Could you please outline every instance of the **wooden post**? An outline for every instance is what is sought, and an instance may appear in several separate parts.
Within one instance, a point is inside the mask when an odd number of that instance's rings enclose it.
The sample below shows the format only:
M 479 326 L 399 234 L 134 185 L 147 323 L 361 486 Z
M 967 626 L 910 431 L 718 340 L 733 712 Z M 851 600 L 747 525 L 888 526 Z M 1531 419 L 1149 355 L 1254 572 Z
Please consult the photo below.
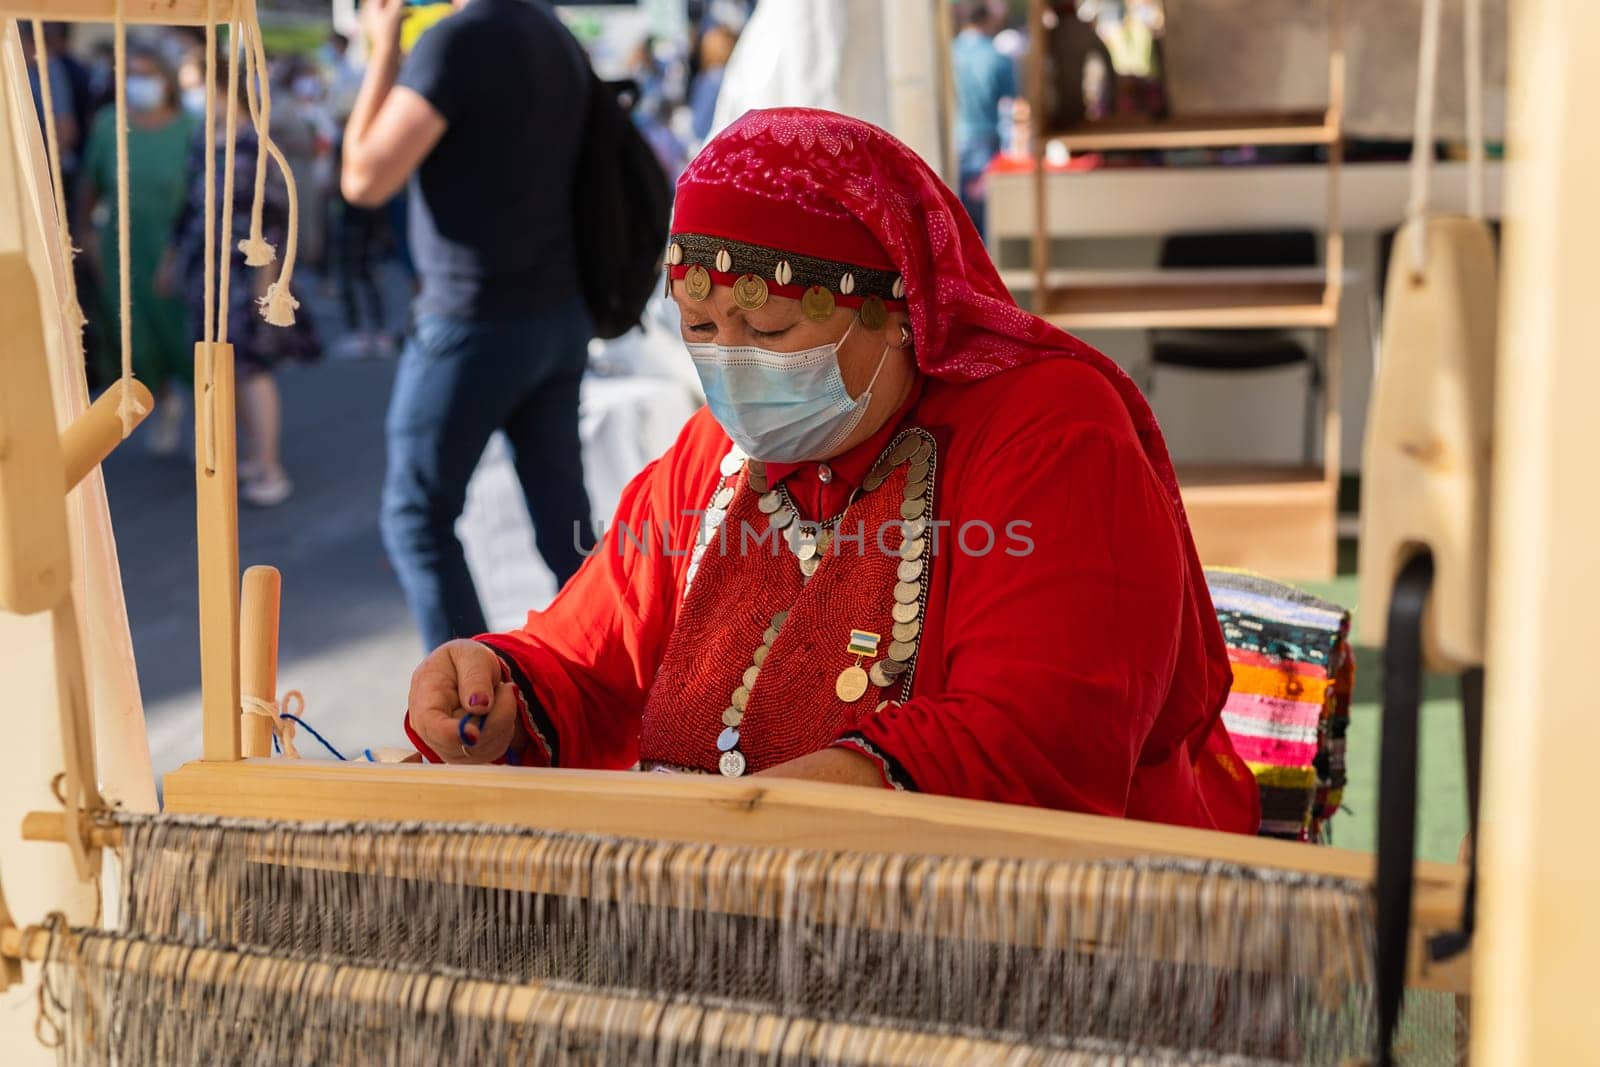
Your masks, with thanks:
M 234 364 L 231 344 L 198 342 L 195 351 L 195 397 L 197 525 L 200 643 L 203 726 L 203 759 L 210 761 L 237 761 L 240 757 L 239 583 Z
M 1341 317 L 1344 257 L 1341 211 L 1342 164 L 1343 158 L 1342 125 L 1346 91 L 1346 66 L 1344 46 L 1343 0 L 1329 0 L 1330 36 L 1329 76 L 1329 102 L 1325 122 L 1333 131 L 1327 150 L 1328 197 L 1325 242 L 1325 300 L 1334 318 L 1325 336 L 1323 465 L 1325 478 L 1335 499 L 1332 511 L 1335 527 L 1337 523 L 1337 496 L 1342 470 L 1342 339 L 1338 326 Z M 1336 560 L 1336 531 L 1330 530 L 1327 536 Z
M 1471 1062 L 1486 1065 L 1600 1064 L 1600 1029 L 1592 1019 L 1595 959 L 1600 958 L 1600 923 L 1594 919 L 1600 857 L 1594 850 L 1593 786 L 1600 732 L 1590 671 L 1596 629 L 1591 607 L 1600 599 L 1600 557 L 1594 549 L 1600 502 L 1593 489 L 1600 365 L 1595 356 L 1595 294 L 1600 274 L 1594 251 L 1600 232 L 1600 154 L 1595 148 L 1592 101 L 1600 98 L 1600 5 L 1592 0 L 1522 0 L 1509 6 L 1508 169 L 1494 422 L 1487 679 L 1480 861 L 1482 880 L 1475 951 Z
M 276 706 L 281 578 L 278 569 L 268 566 L 252 566 L 244 572 L 241 600 L 241 637 L 240 656 L 242 697 L 251 698 Z M 274 723 L 258 713 L 241 714 L 242 754 L 246 758 L 271 756 Z
M 0 609 L 26 615 L 50 609 L 67 596 L 71 569 L 64 491 L 64 466 L 47 368 L 43 323 L 35 277 L 22 251 L 0 253 Z
M 124 440 L 123 427 L 119 406 L 125 389 L 131 392 L 141 410 L 135 417 L 135 426 L 143 422 L 154 408 L 154 401 L 149 389 L 136 379 L 118 379 L 61 434 L 61 444 L 66 469 L 65 488 L 69 491 L 79 483 Z
M 22 960 L 13 954 L 0 951 L 0 993 L 22 983 L 24 979 Z M 2 887 L 0 887 L 0 933 L 17 929 L 15 923 L 7 906 Z

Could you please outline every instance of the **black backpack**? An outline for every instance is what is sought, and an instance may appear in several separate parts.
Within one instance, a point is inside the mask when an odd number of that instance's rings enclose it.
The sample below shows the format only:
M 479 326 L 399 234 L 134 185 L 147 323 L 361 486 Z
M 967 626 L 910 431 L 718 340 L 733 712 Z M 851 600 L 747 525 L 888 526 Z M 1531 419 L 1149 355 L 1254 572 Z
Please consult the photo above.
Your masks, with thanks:
M 580 286 L 593 322 L 594 336 L 604 339 L 618 338 L 639 324 L 650 296 L 662 286 L 662 258 L 669 233 L 672 193 L 667 177 L 651 148 L 637 129 L 619 97 L 633 88 L 631 83 L 612 84 L 601 81 L 591 70 L 587 117 L 574 180 L 574 225 Z

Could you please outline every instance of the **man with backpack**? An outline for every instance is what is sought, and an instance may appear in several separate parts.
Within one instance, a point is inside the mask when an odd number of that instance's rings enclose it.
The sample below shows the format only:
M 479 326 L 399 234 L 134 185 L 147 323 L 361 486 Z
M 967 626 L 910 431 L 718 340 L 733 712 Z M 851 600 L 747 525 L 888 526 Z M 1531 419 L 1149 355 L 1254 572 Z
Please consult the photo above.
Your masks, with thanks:
M 576 571 L 593 537 L 578 428 L 579 387 L 594 326 L 579 270 L 580 222 L 574 220 L 574 197 L 594 81 L 585 54 L 545 0 L 457 0 L 458 12 L 427 30 L 403 59 L 400 46 L 406 0 L 365 0 L 363 16 L 371 50 L 369 64 L 346 130 L 341 187 L 352 205 L 380 206 L 410 181 L 410 247 L 421 280 L 411 337 L 401 358 L 386 423 L 388 455 L 381 509 L 382 537 L 428 648 L 488 629 L 454 527 L 464 503 L 467 483 L 492 432 L 503 429 L 509 440 L 541 555 L 562 584 Z

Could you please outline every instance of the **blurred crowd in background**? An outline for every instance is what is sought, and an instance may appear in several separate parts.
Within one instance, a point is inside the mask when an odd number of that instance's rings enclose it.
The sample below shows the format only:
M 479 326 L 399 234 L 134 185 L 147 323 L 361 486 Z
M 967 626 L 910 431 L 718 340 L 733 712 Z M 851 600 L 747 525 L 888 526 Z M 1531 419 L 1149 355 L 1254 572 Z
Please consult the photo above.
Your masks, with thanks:
M 240 365 L 241 499 L 256 506 L 275 506 L 291 496 L 292 486 L 277 456 L 282 413 L 274 375 L 285 362 L 395 358 L 404 342 L 404 306 L 416 281 L 407 246 L 406 190 L 380 208 L 346 204 L 339 192 L 342 142 L 364 76 L 363 45 L 320 21 L 267 35 L 268 76 L 273 90 L 269 129 L 295 176 L 300 199 L 298 261 L 315 291 L 294 331 L 258 331 L 236 324 L 233 340 Z M 193 222 L 205 195 L 200 138 L 207 98 L 204 36 L 199 29 L 151 28 L 130 32 L 127 76 L 131 323 L 135 371 L 160 400 L 145 437 L 152 452 L 185 458 L 193 341 L 200 333 L 197 287 L 202 241 Z M 40 43 L 24 29 L 23 40 L 41 123 L 48 98 L 64 173 L 67 210 L 75 244 L 78 291 L 86 317 L 85 348 L 91 389 L 106 385 L 119 371 L 114 55 L 109 28 L 47 23 Z M 686 0 L 686 35 L 643 37 L 621 45 L 568 18 L 603 78 L 631 82 L 633 119 L 671 181 L 713 132 L 725 71 L 757 0 Z M 981 223 L 984 166 L 995 154 L 1014 149 L 1012 129 L 1025 119 L 1025 106 L 1012 114 L 1025 38 L 1024 4 L 1002 0 L 962 0 L 951 5 L 963 198 Z M 254 319 L 245 291 L 236 323 Z M 48 77 L 44 86 L 37 61 L 42 46 Z M 438 18 L 449 14 L 449 5 L 433 5 Z

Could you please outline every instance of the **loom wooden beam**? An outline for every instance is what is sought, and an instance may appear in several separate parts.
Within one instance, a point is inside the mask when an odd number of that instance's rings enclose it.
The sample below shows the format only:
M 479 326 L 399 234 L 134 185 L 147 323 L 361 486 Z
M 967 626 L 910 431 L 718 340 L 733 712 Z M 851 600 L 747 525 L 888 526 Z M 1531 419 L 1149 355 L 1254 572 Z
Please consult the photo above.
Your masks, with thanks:
M 209 761 L 237 761 L 241 754 L 239 606 L 240 595 L 235 417 L 234 354 L 230 344 L 198 342 L 195 347 L 195 377 L 196 487 L 203 758 Z
M 24 21 L 35 19 L 46 21 L 113 23 L 117 17 L 117 0 L 0 0 L 0 17 Z M 208 0 L 123 0 L 123 19 L 129 23 L 204 26 L 208 20 Z M 211 0 L 211 13 L 218 24 L 232 21 L 235 11 L 234 0 Z
M 244 572 L 241 597 L 241 632 L 240 663 L 242 696 L 276 706 L 281 577 L 278 569 L 268 566 L 252 566 Z M 274 724 L 272 720 L 260 714 L 250 713 L 241 715 L 242 756 L 247 757 L 271 757 Z
M 623 772 L 474 767 L 342 764 L 305 760 L 248 760 L 232 764 L 190 763 L 164 778 L 167 812 L 295 820 L 418 820 L 506 825 L 676 842 L 989 858 L 1032 858 L 1082 861 L 1155 856 L 1207 860 L 1369 882 L 1374 877 L 1374 858 L 1366 853 L 1036 808 L 781 779 L 732 780 Z M 1418 863 L 1414 928 L 1418 942 L 1458 926 L 1466 872 L 1454 864 Z M 1471 965 L 1465 958 L 1434 966 L 1420 949 L 1412 954 L 1415 984 L 1457 992 L 1465 990 Z
M 601 1036 L 623 1030 L 659 1038 L 666 1035 L 716 1034 L 716 1052 L 727 1057 L 773 1059 L 797 1045 L 850 1050 L 850 1062 L 877 1067 L 905 1067 L 925 1063 L 996 1063 L 1016 1060 L 1015 1043 L 745 1010 L 734 1007 L 702 1006 L 631 994 L 614 995 L 596 990 L 573 990 L 536 982 L 517 984 L 454 979 L 427 983 L 410 1007 L 418 1013 L 450 1013 L 458 1019 Z M 303 998 L 331 997 L 347 1003 L 376 1006 L 389 1003 L 395 988 L 394 972 L 380 968 L 277 958 L 275 967 L 241 966 L 241 957 L 235 952 L 127 940 L 95 962 L 127 974 L 164 979 L 182 974 L 187 981 L 245 986 L 262 991 L 277 991 L 288 983 Z M 50 945 L 47 931 L 0 926 L 0 960 L 42 962 Z
M 65 467 L 65 487 L 70 491 L 111 453 L 124 439 L 123 426 L 119 409 L 124 392 L 131 392 L 136 402 L 135 426 L 143 422 L 153 409 L 154 401 L 149 389 L 142 383 L 133 379 L 120 379 L 114 383 L 61 434 L 61 445 Z
M 21 836 L 24 841 L 54 843 L 64 843 L 68 840 L 69 818 L 65 813 L 36 811 L 24 814 Z M 96 824 L 89 815 L 81 816 L 79 834 L 90 848 L 120 848 L 122 841 L 121 827 Z

